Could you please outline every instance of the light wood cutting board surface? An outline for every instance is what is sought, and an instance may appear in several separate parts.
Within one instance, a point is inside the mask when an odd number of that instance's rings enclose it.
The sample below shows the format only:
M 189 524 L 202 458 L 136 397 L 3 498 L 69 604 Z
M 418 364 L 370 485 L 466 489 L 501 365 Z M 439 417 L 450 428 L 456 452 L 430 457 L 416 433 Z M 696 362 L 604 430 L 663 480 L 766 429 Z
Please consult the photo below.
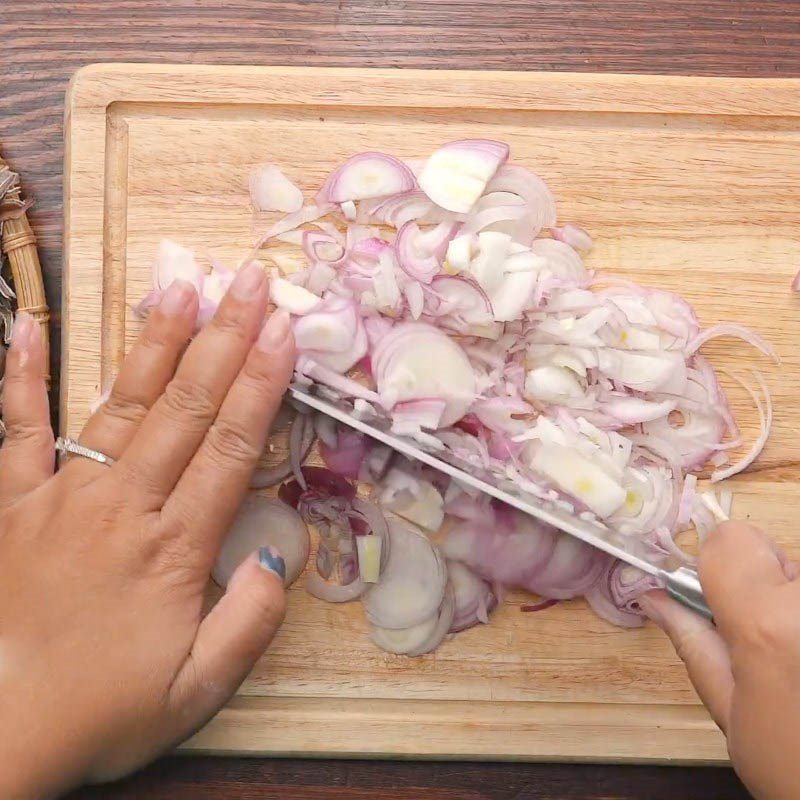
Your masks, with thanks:
M 267 160 L 276 163 L 311 196 L 331 167 L 355 152 L 377 148 L 405 158 L 420 158 L 445 141 L 468 137 L 500 138 L 511 145 L 513 160 L 537 170 L 557 195 L 560 220 L 579 222 L 596 237 L 588 266 L 682 293 L 694 303 L 704 324 L 727 320 L 747 324 L 771 340 L 783 360 L 779 369 L 736 341 L 717 341 L 705 349 L 717 366 L 740 371 L 756 366 L 768 378 L 776 408 L 772 439 L 756 466 L 735 481 L 734 514 L 759 521 L 790 550 L 800 554 L 796 527 L 800 442 L 795 406 L 800 380 L 797 336 L 800 300 L 788 287 L 800 264 L 800 81 L 595 75 L 122 65 L 95 65 L 76 74 L 67 100 L 66 251 L 61 419 L 64 433 L 79 434 L 92 400 L 108 385 L 141 326 L 129 309 L 149 289 L 151 260 L 159 240 L 166 236 L 235 267 L 268 219 L 252 219 L 246 183 L 251 168 Z M 618 630 L 594 616 L 579 600 L 533 614 L 519 613 L 522 596 L 512 596 L 489 625 L 458 635 L 432 655 L 412 660 L 380 653 L 368 640 L 360 605 L 337 607 L 318 602 L 297 586 L 292 588 L 286 625 L 231 704 L 185 747 L 213 752 L 366 756 L 724 762 L 724 740 L 704 711 L 672 650 L 651 626 L 635 631 Z M 730 383 L 732 404 L 749 439 L 757 433 L 757 416 L 743 392 Z

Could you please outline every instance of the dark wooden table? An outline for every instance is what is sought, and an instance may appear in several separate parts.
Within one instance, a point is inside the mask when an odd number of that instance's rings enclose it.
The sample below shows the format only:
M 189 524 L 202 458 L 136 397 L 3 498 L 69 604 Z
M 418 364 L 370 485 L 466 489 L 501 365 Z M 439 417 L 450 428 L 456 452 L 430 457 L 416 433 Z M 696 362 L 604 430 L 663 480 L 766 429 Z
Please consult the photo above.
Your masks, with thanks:
M 796 0 L 533 0 L 103 0 L 0 0 L 0 146 L 38 204 L 30 216 L 39 238 L 54 326 L 54 376 L 58 365 L 62 216 L 62 118 L 64 89 L 71 74 L 78 66 L 95 61 L 167 61 L 171 62 L 639 72 L 707 75 L 800 76 L 800 2 Z M 636 798 L 682 800 L 732 800 L 748 797 L 729 770 L 565 765 L 453 764 L 172 758 L 119 785 L 75 793 L 77 798 L 226 798 L 344 799 L 379 798 L 454 800 L 546 798 Z

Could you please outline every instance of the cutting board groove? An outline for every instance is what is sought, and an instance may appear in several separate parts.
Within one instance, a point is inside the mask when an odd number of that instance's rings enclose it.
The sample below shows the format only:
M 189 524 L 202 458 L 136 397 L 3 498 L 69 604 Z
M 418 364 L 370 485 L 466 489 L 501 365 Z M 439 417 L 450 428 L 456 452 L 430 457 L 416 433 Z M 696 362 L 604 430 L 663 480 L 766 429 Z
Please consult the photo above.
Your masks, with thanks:
M 130 310 L 149 288 L 151 258 L 160 238 L 169 237 L 235 266 L 256 237 L 246 189 L 249 170 L 262 161 L 276 161 L 310 198 L 331 166 L 360 149 L 383 149 L 408 158 L 423 156 L 443 141 L 474 135 L 508 140 L 515 160 L 535 168 L 555 190 L 561 219 L 585 225 L 597 239 L 588 266 L 685 293 L 705 324 L 729 319 L 752 326 L 771 340 L 784 360 L 780 371 L 729 339 L 706 348 L 715 365 L 741 369 L 753 364 L 766 373 L 776 404 L 774 437 L 754 469 L 736 481 L 736 515 L 761 521 L 788 549 L 798 552 L 794 531 L 800 442 L 794 411 L 800 380 L 797 340 L 800 305 L 788 285 L 800 262 L 800 238 L 795 234 L 800 206 L 800 85 L 799 81 L 598 75 L 124 65 L 95 65 L 76 74 L 67 99 L 66 252 L 61 420 L 64 433 L 76 435 L 87 418 L 89 403 L 111 382 L 140 327 Z M 413 661 L 380 653 L 368 641 L 360 606 L 333 607 L 292 588 L 286 625 L 232 702 L 185 746 L 189 750 L 262 754 L 686 762 L 725 762 L 725 741 L 699 703 L 674 653 L 657 630 L 621 631 L 594 617 L 582 602 L 563 603 L 538 614 L 520 614 L 521 596 L 512 595 L 490 625 L 459 635 L 431 656 Z M 748 438 L 757 432 L 757 419 L 745 394 L 732 388 L 730 400 Z

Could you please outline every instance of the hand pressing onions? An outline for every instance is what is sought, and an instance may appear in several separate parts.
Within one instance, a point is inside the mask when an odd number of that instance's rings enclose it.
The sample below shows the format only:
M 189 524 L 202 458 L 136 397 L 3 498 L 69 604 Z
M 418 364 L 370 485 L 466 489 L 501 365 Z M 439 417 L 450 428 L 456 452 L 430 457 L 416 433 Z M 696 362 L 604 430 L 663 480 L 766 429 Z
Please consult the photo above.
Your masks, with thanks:
M 693 526 L 702 537 L 731 510 L 732 491 L 699 491 L 696 473 L 712 463 L 711 481 L 719 482 L 749 467 L 767 443 L 773 413 L 769 391 L 759 372 L 735 377 L 751 395 L 762 428 L 753 442 L 744 443 L 720 380 L 699 349 L 716 336 L 735 336 L 774 358 L 770 344 L 737 324 L 723 323 L 703 329 L 692 307 L 675 293 L 602 278 L 586 262 L 594 242 L 584 228 L 557 220 L 555 201 L 545 182 L 524 165 L 511 163 L 508 145 L 481 138 L 445 143 L 422 162 L 379 152 L 358 153 L 331 171 L 321 187 L 305 187 L 315 203 L 297 207 L 298 188 L 290 186 L 275 164 L 254 172 L 253 206 L 290 212 L 267 227 L 253 254 L 270 262 L 276 240 L 298 247 L 299 271 L 272 274 L 271 301 L 289 315 L 299 351 L 294 377 L 364 417 L 382 417 L 395 430 L 468 470 L 488 473 L 497 483 L 586 518 L 638 543 L 655 563 L 693 560 L 676 544 L 676 534 Z M 416 654 L 438 634 L 453 605 L 451 627 L 463 628 L 487 617 L 505 587 L 520 588 L 555 601 L 584 595 L 601 616 L 626 627 L 641 619 L 635 599 L 650 586 L 580 543 L 462 491 L 460 487 L 323 420 L 296 426 L 291 458 L 268 476 L 293 470 L 296 481 L 280 491 L 321 537 L 307 590 L 331 603 L 361 599 L 368 609 L 395 590 L 398 566 L 427 575 L 425 616 L 391 620 L 384 609 L 373 622 L 375 643 L 394 653 Z M 194 282 L 208 311 L 231 273 L 216 263 L 208 275 L 189 250 L 168 242 L 157 253 L 153 291 L 140 307 L 145 313 L 174 276 Z M 319 433 L 322 460 L 345 484 L 300 468 L 311 431 Z M 429 570 L 437 546 L 421 544 L 443 526 L 449 531 L 442 544 L 449 564 Z M 416 537 L 389 535 L 395 515 L 416 528 Z M 369 514 L 358 510 L 358 483 L 370 496 Z M 391 553 L 394 538 L 406 544 Z M 449 585 L 454 603 L 445 603 Z

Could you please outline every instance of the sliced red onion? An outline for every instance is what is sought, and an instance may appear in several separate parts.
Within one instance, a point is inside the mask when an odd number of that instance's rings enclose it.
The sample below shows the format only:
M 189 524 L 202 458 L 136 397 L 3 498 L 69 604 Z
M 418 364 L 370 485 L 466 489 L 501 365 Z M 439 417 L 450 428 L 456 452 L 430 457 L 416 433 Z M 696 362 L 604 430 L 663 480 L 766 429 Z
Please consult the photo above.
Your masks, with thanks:
M 440 614 L 435 614 L 421 622 L 405 628 L 393 629 L 372 625 L 370 631 L 371 638 L 378 647 L 387 652 L 399 655 L 406 655 L 423 647 L 437 630 Z
M 330 176 L 320 193 L 319 200 L 337 203 L 389 196 L 409 191 L 416 187 L 416 181 L 412 172 L 405 164 L 392 156 L 377 152 L 366 152 L 351 157 Z
M 283 278 L 273 278 L 270 282 L 270 296 L 272 301 L 277 307 L 295 315 L 302 315 L 307 314 L 316 308 L 322 303 L 320 298 L 301 286 L 298 286 Z
M 738 338 L 750 344 L 758 349 L 764 354 L 779 362 L 777 355 L 773 347 L 760 336 L 741 325 L 729 323 L 725 323 L 712 326 L 696 336 L 689 342 L 686 348 L 686 355 L 694 354 L 702 345 L 713 339 L 723 336 L 730 336 Z
M 296 373 L 309 377 L 348 396 L 360 398 L 370 403 L 380 404 L 380 396 L 353 379 L 343 376 L 306 356 L 300 356 L 296 364 Z
M 663 588 L 663 582 L 656 578 L 624 562 L 618 561 L 613 566 L 608 575 L 608 580 L 611 597 L 617 607 L 623 610 L 634 613 L 641 613 L 637 600 L 643 594 L 654 589 Z
M 546 563 L 533 571 L 525 581 L 524 587 L 535 594 L 554 599 L 568 599 L 580 596 L 595 583 L 603 569 L 603 558 L 596 549 L 569 535 L 563 533 L 558 535 L 555 548 Z
M 792 291 L 796 292 L 800 292 L 800 270 L 794 277 L 791 285 Z
M 297 450 L 278 464 L 262 469 L 256 470 L 251 477 L 250 484 L 250 489 L 260 489 L 269 487 L 277 484 L 289 477 L 307 457 L 314 443 L 314 432 L 312 427 L 308 425 L 305 415 L 297 413 L 292 423 L 290 431 L 290 450 L 293 446 Z M 299 437 L 300 443 L 296 442 Z
M 333 172 L 309 207 L 276 168 L 263 169 L 254 181 L 255 206 L 289 211 L 260 238 L 257 248 L 274 239 L 303 248 L 304 258 L 275 251 L 271 258 L 281 275 L 272 279 L 272 300 L 292 314 L 298 352 L 294 380 L 366 418 L 377 418 L 470 469 L 488 470 L 504 488 L 526 492 L 651 546 L 657 558 L 689 561 L 672 536 L 693 523 L 701 539 L 730 511 L 732 492 L 698 495 L 693 471 L 712 461 L 717 481 L 747 468 L 764 449 L 772 422 L 772 401 L 759 375 L 760 395 L 747 385 L 759 414 L 761 431 L 747 453 L 732 464 L 728 454 L 743 441 L 713 369 L 697 350 L 712 337 L 738 336 L 774 358 L 770 344 L 737 324 L 719 324 L 703 331 L 690 304 L 675 294 L 587 272 L 580 254 L 593 244 L 588 233 L 574 224 L 556 226 L 555 203 L 544 182 L 524 167 L 505 163 L 509 149 L 496 141 L 469 140 L 447 144 L 423 162 L 404 162 L 377 152 L 355 156 Z M 373 621 L 396 652 L 421 653 L 438 644 L 448 629 L 484 622 L 503 585 L 525 587 L 544 596 L 571 597 L 584 592 L 598 613 L 622 625 L 641 624 L 632 599 L 638 582 L 578 543 L 478 497 L 471 490 L 392 458 L 391 452 L 317 420 L 324 460 L 342 474 L 370 482 L 384 506 L 432 531 L 440 526 L 444 509 L 460 519 L 444 539 L 448 557 L 462 562 L 453 571 L 474 570 L 479 603 L 459 601 L 454 587 L 450 613 L 435 547 L 406 543 L 429 573 L 424 613 L 395 594 Z M 312 592 L 337 602 L 360 596 L 389 560 L 391 536 L 367 533 L 373 528 L 388 530 L 379 509 L 357 511 L 354 486 L 325 469 L 317 473 L 301 467 L 313 437 L 311 425 L 299 417 L 291 429 L 290 459 L 254 477 L 259 486 L 297 473 L 278 493 L 320 531 L 319 574 L 309 582 Z M 191 281 L 199 292 L 198 330 L 209 322 L 236 274 L 211 258 L 210 274 L 199 268 L 190 249 L 165 241 L 154 263 L 152 290 L 136 309 L 147 315 L 176 277 Z M 402 566 L 398 593 L 419 564 Z M 381 580 L 366 594 L 390 597 Z M 546 228 L 554 238 L 535 238 Z
M 454 561 L 447 562 L 449 580 L 454 592 L 455 608 L 449 632 L 453 633 L 465 630 L 478 624 L 488 622 L 488 614 L 497 606 L 497 599 L 490 584 L 485 581 L 460 562 Z
M 520 220 L 515 227 L 514 239 L 524 245 L 530 244 L 543 228 L 552 228 L 556 223 L 556 209 L 554 197 L 542 179 L 522 166 L 505 164 L 498 171 L 486 188 L 487 193 L 496 192 L 507 192 L 520 196 L 529 212 L 528 216 Z
M 426 312 L 437 318 L 444 327 L 485 325 L 491 322 L 493 318 L 492 306 L 488 297 L 481 287 L 472 278 L 464 276 L 437 276 L 430 284 L 430 291 L 426 298 Z
M 451 142 L 441 147 L 430 156 L 419 174 L 419 186 L 435 204 L 451 212 L 465 213 L 471 210 L 498 169 L 508 158 L 510 148 L 504 143 L 487 140 L 474 139 Z
M 296 511 L 280 501 L 256 495 L 250 495 L 244 501 L 225 539 L 212 572 L 215 582 L 224 588 L 238 565 L 261 547 L 272 545 L 279 551 L 286 565 L 285 585 L 289 586 L 295 581 L 304 569 L 308 559 L 310 544 L 308 531 L 304 522 Z
M 311 262 L 325 262 L 331 264 L 339 264 L 345 255 L 345 248 L 336 238 L 329 233 L 323 232 L 303 231 L 302 244 L 304 252 Z
M 587 601 L 596 614 L 617 627 L 634 628 L 643 626 L 645 622 L 645 616 L 640 612 L 618 606 L 613 597 L 611 587 L 611 576 L 616 562 L 609 557 L 600 576 L 592 587 L 586 592 L 585 597 Z
M 428 218 L 435 207 L 431 201 L 422 191 L 416 190 L 395 195 L 391 197 L 360 203 L 358 219 L 363 222 L 373 220 L 399 229 L 407 222 L 413 220 L 433 221 Z
M 434 247 L 426 247 L 424 243 L 424 237 L 418 225 L 414 222 L 408 222 L 399 229 L 395 241 L 398 264 L 412 279 L 428 284 L 438 274 L 441 268 L 441 259 L 434 254 Z
M 589 251 L 593 245 L 593 241 L 589 233 L 579 226 L 568 223 L 561 227 L 557 227 L 551 228 L 551 233 L 554 238 L 567 244 L 577 250 Z
M 377 498 L 381 506 L 414 524 L 433 533 L 437 532 L 442 524 L 444 516 L 443 498 L 434 484 L 424 478 L 411 476 L 407 471 L 399 467 L 391 467 L 381 482 L 382 486 Z
M 349 429 L 340 428 L 337 433 L 337 438 L 335 446 L 331 447 L 324 441 L 320 441 L 319 448 L 320 456 L 328 468 L 345 478 L 352 479 L 357 479 L 368 450 L 368 445 L 363 435 Z
M 294 230 L 305 224 L 316 221 L 330 212 L 333 207 L 331 203 L 323 203 L 318 205 L 308 205 L 295 212 L 288 215 L 274 224 L 258 239 L 254 247 L 254 253 L 271 239 Z
M 716 470 L 711 476 L 711 482 L 718 482 L 739 473 L 749 467 L 760 454 L 765 446 L 771 430 L 773 417 L 773 407 L 770 392 L 759 372 L 753 371 L 753 375 L 758 383 L 763 395 L 764 403 L 763 407 L 756 393 L 745 382 L 738 379 L 743 387 L 747 390 L 756 405 L 759 414 L 761 431 L 758 437 L 747 454 L 738 461 L 724 469 Z
M 318 599 L 331 603 L 339 603 L 350 602 L 361 597 L 370 586 L 358 578 L 346 584 L 339 584 L 328 582 L 317 572 L 312 572 L 306 579 L 305 587 L 307 592 Z
M 448 533 L 442 545 L 443 552 L 448 559 L 460 561 L 488 581 L 508 586 L 523 586 L 528 576 L 543 568 L 554 553 L 557 535 L 554 530 L 532 519 L 508 510 L 503 511 L 504 516 L 498 517 L 496 508 L 491 522 L 481 519 L 453 527 Z
M 495 397 L 475 402 L 472 407 L 472 411 L 484 426 L 493 431 L 503 434 L 511 435 L 522 432 L 529 427 L 531 418 L 535 411 L 531 405 L 520 399 L 509 397 Z
M 319 467 L 305 466 L 302 468 L 304 479 L 309 487 L 319 492 L 324 496 L 342 498 L 347 501 L 351 501 L 355 496 L 355 487 L 345 479 L 328 469 Z M 294 508 L 298 507 L 303 491 L 295 480 L 281 486 L 278 495 L 281 500 Z
M 542 611 L 557 605 L 560 601 L 555 599 L 549 598 L 533 604 L 525 604 L 520 607 L 520 611 L 527 613 Z
M 343 353 L 352 348 L 359 328 L 359 319 L 356 307 L 352 300 L 329 295 L 296 321 L 294 325 L 294 334 L 296 346 L 300 350 L 310 350 L 337 353 Z
M 250 178 L 250 191 L 251 201 L 256 211 L 279 211 L 285 213 L 293 213 L 299 211 L 302 207 L 304 202 L 302 192 L 281 171 L 278 167 L 272 164 L 266 164 L 255 169 Z
M 446 567 L 437 549 L 419 531 L 398 519 L 391 519 L 389 523 L 391 552 L 380 582 L 369 589 L 363 599 L 366 615 L 374 626 L 396 630 L 415 626 L 434 616 L 442 603 L 446 582 Z
M 564 242 L 550 239 L 538 239 L 529 246 L 532 253 L 546 260 L 546 268 L 556 277 L 563 280 L 579 283 L 585 280 L 586 274 L 582 259 L 576 251 Z
M 393 427 L 407 429 L 421 428 L 430 430 L 434 430 L 440 427 L 442 415 L 444 414 L 447 405 L 445 400 L 437 398 L 425 398 L 423 399 L 400 402 L 395 405 L 392 412 Z
M 658 402 L 644 400 L 636 397 L 615 397 L 603 404 L 602 408 L 605 413 L 617 419 L 625 425 L 630 425 L 648 422 L 667 417 L 677 406 L 677 400 L 666 400 Z
M 347 372 L 364 358 L 368 350 L 368 341 L 365 329 L 358 318 L 356 322 L 355 333 L 347 347 L 341 351 L 307 349 L 301 351 L 305 357 L 319 365 L 340 374 Z M 334 329 L 328 329 L 332 335 Z M 341 325 L 341 318 L 337 324 Z M 318 328 L 317 333 L 321 333 Z
M 405 653 L 410 657 L 417 657 L 433 651 L 444 641 L 452 626 L 455 610 L 455 601 L 453 588 L 448 581 L 445 591 L 444 599 L 440 608 L 436 624 L 426 640 L 416 647 L 410 649 Z
M 152 272 L 153 287 L 154 291 L 165 291 L 174 280 L 182 280 L 192 284 L 200 295 L 202 293 L 204 274 L 201 268 L 197 265 L 192 251 L 168 239 L 163 239 L 160 243 L 153 265 Z
M 372 364 L 378 391 L 385 406 L 392 407 L 399 402 L 437 397 L 447 404 L 439 424 L 450 425 L 465 414 L 475 395 L 475 376 L 469 361 L 461 348 L 435 327 L 420 323 L 404 323 L 395 326 L 378 344 L 373 354 Z

